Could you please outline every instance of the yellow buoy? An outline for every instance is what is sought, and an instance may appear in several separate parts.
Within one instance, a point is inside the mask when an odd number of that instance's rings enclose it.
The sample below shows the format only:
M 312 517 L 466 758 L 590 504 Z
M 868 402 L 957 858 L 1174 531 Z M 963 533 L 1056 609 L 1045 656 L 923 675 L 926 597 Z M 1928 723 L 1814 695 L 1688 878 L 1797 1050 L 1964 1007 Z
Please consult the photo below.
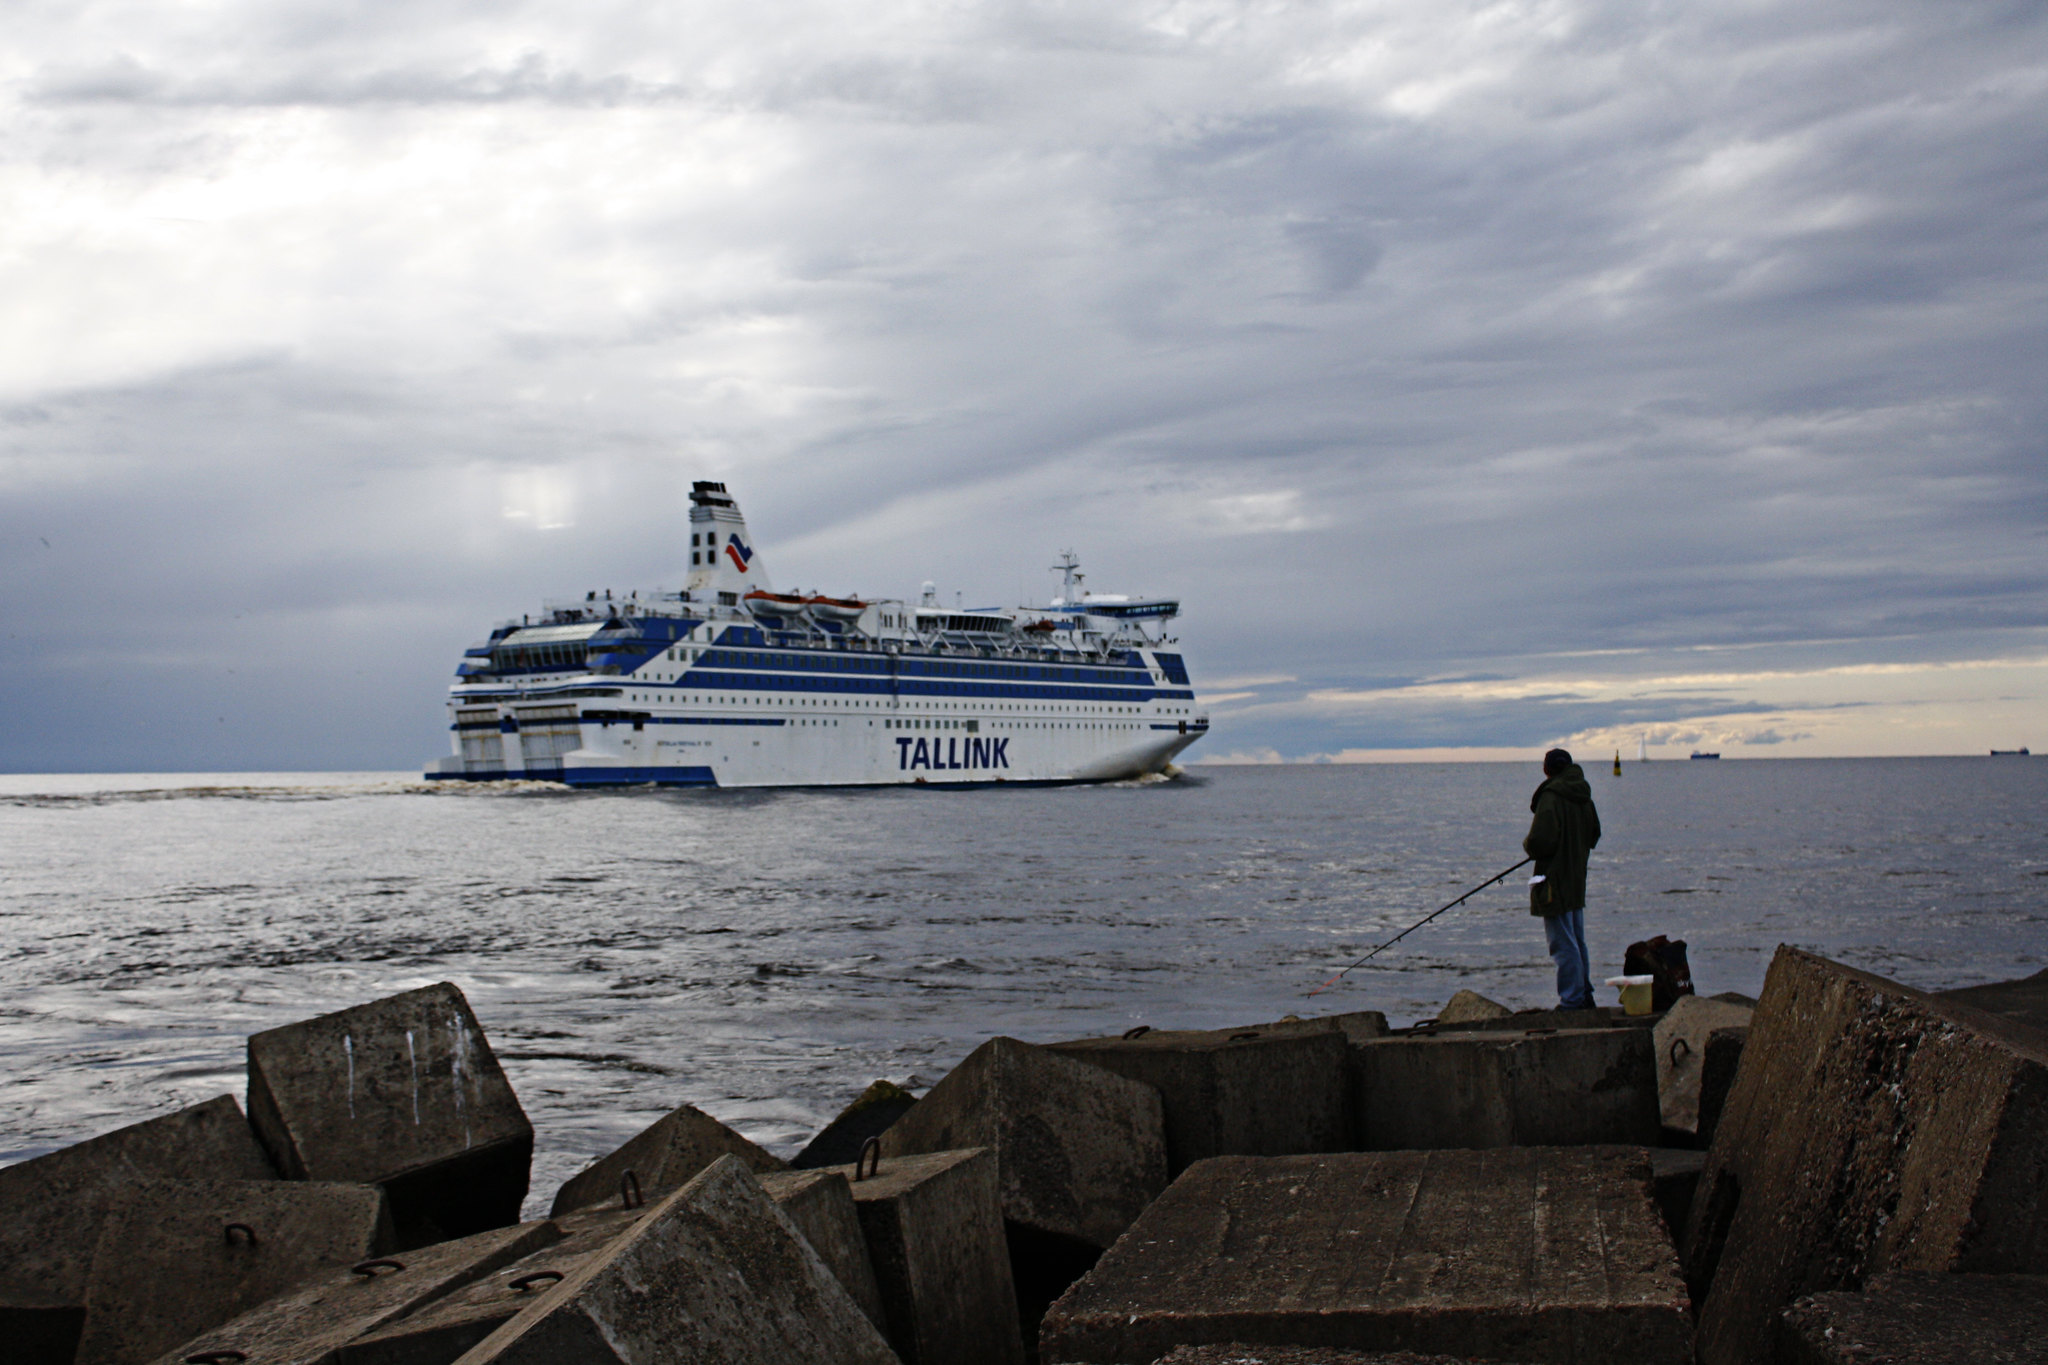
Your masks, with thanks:
M 1613 768 L 1613 775 L 1618 776 L 1622 775 L 1621 766 L 1618 749 L 1615 754 Z

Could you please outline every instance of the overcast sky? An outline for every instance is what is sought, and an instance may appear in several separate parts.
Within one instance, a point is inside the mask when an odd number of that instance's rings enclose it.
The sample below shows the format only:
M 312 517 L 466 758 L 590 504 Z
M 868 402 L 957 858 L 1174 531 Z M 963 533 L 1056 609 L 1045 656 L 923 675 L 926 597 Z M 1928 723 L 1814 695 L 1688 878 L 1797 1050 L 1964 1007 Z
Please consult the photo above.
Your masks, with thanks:
M 1206 757 L 1523 756 L 1551 743 L 1744 755 L 1962 752 L 2048 742 L 2048 9 L 2037 3 L 1811 0 L 1758 3 L 979 4 L 143 3 L 13 0 L 0 47 L 0 701 L 0 769 L 410 768 L 447 749 L 442 695 L 463 646 L 545 598 L 682 581 L 689 481 L 727 480 L 781 585 L 902 596 L 928 577 L 973 605 L 1047 597 L 1055 552 L 1076 549 L 1097 589 L 1179 594 L 1181 638 L 1216 719 Z

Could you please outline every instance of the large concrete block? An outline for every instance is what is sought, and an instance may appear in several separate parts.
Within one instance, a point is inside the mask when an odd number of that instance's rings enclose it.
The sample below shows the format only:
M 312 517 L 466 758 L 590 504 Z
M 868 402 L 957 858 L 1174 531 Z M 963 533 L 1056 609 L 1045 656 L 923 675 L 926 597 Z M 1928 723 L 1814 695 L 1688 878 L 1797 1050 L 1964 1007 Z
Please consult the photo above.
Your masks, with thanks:
M 375 1183 L 385 1186 L 402 1244 L 410 1247 L 516 1222 L 527 1189 L 533 1131 L 467 1002 L 453 984 L 441 983 L 251 1036 L 248 1046 L 250 1120 L 281 1173 L 292 1179 Z
M 1799 1299 L 1779 1318 L 1776 1359 L 1789 1365 L 2001 1365 L 2048 1361 L 2048 1276 L 1986 1275 L 1905 1272 L 1874 1277 L 1862 1293 L 1830 1292 Z
M 1019 1365 L 1025 1356 L 1006 1251 L 996 1158 L 989 1150 L 981 1148 L 884 1159 L 877 1168 L 850 1183 L 883 1304 L 888 1340 L 905 1365 Z
M 813 1169 L 854 1163 L 868 1137 L 878 1137 L 918 1101 L 912 1092 L 887 1080 L 876 1080 L 829 1124 L 818 1132 L 789 1163 L 792 1169 Z
M 1100 1248 L 1113 1241 L 1167 1182 L 1160 1095 L 1154 1088 L 1042 1048 L 999 1036 L 976 1049 L 883 1134 L 879 1142 L 885 1158 L 986 1146 L 998 1160 L 1003 1217 L 1019 1224 Z
M 886 1342 L 737 1156 L 725 1155 L 659 1203 L 625 1235 L 583 1265 L 461 1358 L 463 1365 L 805 1365 L 896 1365 Z
M 887 1319 L 847 1174 L 838 1170 L 768 1172 L 758 1177 L 762 1186 L 794 1224 L 873 1324 L 886 1330 Z
M 1701 1303 L 1701 1356 L 1708 1365 L 1740 1365 L 1768 1359 L 1776 1316 L 1799 1295 L 1858 1288 L 1872 1275 L 1891 1270 L 2041 1273 L 2048 1266 L 2048 1036 L 1790 947 L 1780 947 L 1769 972 L 1734 1085 L 1710 1149 L 1687 1230 L 1686 1265 Z
M 694 1106 L 685 1104 L 663 1117 L 611 1153 L 598 1159 L 564 1184 L 554 1200 L 550 1215 L 557 1216 L 588 1208 L 619 1204 L 629 1183 L 637 1185 L 642 1197 L 650 1200 L 688 1182 L 722 1155 L 734 1155 L 756 1173 L 784 1169 L 786 1164 Z
M 1467 1356 L 1420 1355 L 1409 1352 L 1356 1351 L 1339 1348 L 1278 1346 L 1256 1346 L 1243 1343 L 1178 1347 L 1159 1359 L 1156 1365 L 1471 1365 L 1472 1358 Z
M 1435 1022 L 1440 1025 L 1494 1021 L 1508 1018 L 1513 1013 L 1508 1008 L 1470 989 L 1460 989 L 1454 993 L 1436 1016 Z
M 1530 1033 L 1617 1027 L 1653 1027 L 1660 1015 L 1629 1016 L 1618 1010 L 1598 1006 L 1578 1009 L 1540 1008 L 1523 1009 L 1499 1017 L 1470 1017 L 1457 1021 L 1432 1020 L 1418 1024 L 1412 1032 L 1419 1034 L 1478 1031 L 1487 1032 Z
M 393 1229 L 382 1190 L 372 1185 L 273 1181 L 172 1181 L 139 1183 L 104 1222 L 87 1285 L 84 1326 L 76 1357 L 79 1365 L 139 1365 L 322 1272 L 358 1263 L 391 1250 Z
M 1748 1032 L 1747 1026 L 1716 1028 L 1707 1037 L 1701 1064 L 1696 1139 L 1702 1146 L 1710 1144 L 1739 1070 Z
M 1356 1145 L 1363 1150 L 1470 1148 L 1608 1143 L 1655 1145 L 1660 1134 L 1653 1037 L 1649 1029 L 1600 1028 L 1549 1033 L 1468 1032 L 1397 1037 L 1352 1045 L 1352 1118 Z
M 1147 1031 L 1117 1037 L 1085 1039 L 1051 1045 L 1052 1051 L 1098 1066 L 1156 1089 L 1161 1097 L 1169 1176 L 1198 1160 L 1217 1155 L 1272 1155 L 1345 1150 L 1352 1145 L 1346 1106 L 1349 1035 L 1340 1025 L 1319 1030 L 1273 1027 L 1207 1031 Z
M 105 1218 L 136 1180 L 155 1178 L 274 1180 L 276 1172 L 257 1144 L 234 1098 L 223 1096 L 0 1169 L 0 1335 L 17 1365 L 70 1365 L 82 1326 L 87 1277 Z
M 301 1323 L 303 1349 L 327 1351 L 321 1365 L 450 1365 L 632 1229 L 653 1210 L 645 1205 L 628 1210 L 604 1209 L 574 1213 L 543 1223 L 478 1235 L 470 1244 L 520 1231 L 526 1254 L 494 1254 L 488 1263 L 476 1262 L 464 1283 L 398 1315 L 383 1312 L 384 1324 L 352 1334 L 331 1315 L 335 1302 L 322 1303 L 325 1312 Z M 846 1179 L 837 1172 L 769 1173 L 763 1185 L 841 1282 L 864 1288 L 871 1321 L 879 1322 L 880 1302 Z M 442 1246 L 406 1256 L 408 1264 Z M 385 1275 L 378 1283 L 399 1283 Z
M 628 1210 L 608 1210 L 578 1213 L 535 1226 L 549 1229 L 555 1240 L 547 1241 L 515 1259 L 499 1259 L 459 1287 L 343 1344 L 323 1365 L 449 1365 L 538 1300 L 541 1294 L 580 1270 L 591 1257 L 606 1250 L 652 1210 L 643 1206 Z
M 1938 998 L 1973 1007 L 2034 1029 L 2048 1031 L 2048 968 L 2027 977 L 1938 992 Z
M 1222 1343 L 1426 1352 L 1577 1365 L 1691 1365 L 1690 1309 L 1674 1253 L 1648 1193 L 1649 1161 L 1643 1148 L 1581 1147 L 1216 1158 L 1191 1167 L 1048 1313 L 1039 1341 L 1044 1360 L 1145 1365 L 1177 1346 Z
M 1366 1010 L 1305 1017 L 1290 1015 L 1274 1022 L 1251 1027 L 1262 1032 L 1338 1032 L 1352 1042 L 1386 1036 L 1390 1031 L 1386 1015 L 1382 1011 Z
M 554 1224 L 542 1222 L 491 1230 L 317 1276 L 226 1323 L 179 1345 L 155 1363 L 170 1365 L 209 1358 L 258 1365 L 339 1365 L 350 1344 L 562 1238 Z
M 1748 1026 L 1754 1009 L 1695 995 L 1682 995 L 1656 1024 L 1654 1031 L 1660 1110 L 1665 1127 L 1691 1134 L 1698 1131 L 1702 1074 L 1708 1038 L 1716 1029 Z

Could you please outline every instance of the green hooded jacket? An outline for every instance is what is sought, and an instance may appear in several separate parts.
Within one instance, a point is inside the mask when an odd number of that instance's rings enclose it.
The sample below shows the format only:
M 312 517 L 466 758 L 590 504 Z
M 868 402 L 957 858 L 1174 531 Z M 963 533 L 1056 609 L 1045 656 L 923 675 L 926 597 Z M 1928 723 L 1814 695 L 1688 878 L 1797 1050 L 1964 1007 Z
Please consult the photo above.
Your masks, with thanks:
M 1531 914 L 1546 917 L 1584 908 L 1589 853 L 1599 842 L 1601 830 L 1589 785 L 1580 767 L 1573 763 L 1544 781 L 1531 797 L 1532 825 L 1523 842 L 1524 850 L 1535 859 L 1535 873 L 1546 879 L 1531 886 Z

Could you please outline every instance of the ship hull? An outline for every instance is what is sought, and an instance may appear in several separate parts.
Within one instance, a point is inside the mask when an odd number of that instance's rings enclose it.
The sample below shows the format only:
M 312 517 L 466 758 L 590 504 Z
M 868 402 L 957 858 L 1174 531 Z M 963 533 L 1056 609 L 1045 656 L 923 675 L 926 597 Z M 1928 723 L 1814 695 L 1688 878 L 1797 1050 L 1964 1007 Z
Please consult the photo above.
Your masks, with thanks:
M 1208 730 L 1176 655 L 1132 654 L 1119 664 L 1076 667 L 1072 661 L 965 661 L 945 656 L 818 655 L 815 650 L 715 650 L 695 656 L 709 663 L 631 680 L 589 673 L 508 694 L 462 687 L 450 704 L 454 753 L 427 768 L 432 780 L 557 782 L 580 787 L 656 785 L 685 787 L 896 786 L 958 787 L 1119 781 L 1160 772 Z

